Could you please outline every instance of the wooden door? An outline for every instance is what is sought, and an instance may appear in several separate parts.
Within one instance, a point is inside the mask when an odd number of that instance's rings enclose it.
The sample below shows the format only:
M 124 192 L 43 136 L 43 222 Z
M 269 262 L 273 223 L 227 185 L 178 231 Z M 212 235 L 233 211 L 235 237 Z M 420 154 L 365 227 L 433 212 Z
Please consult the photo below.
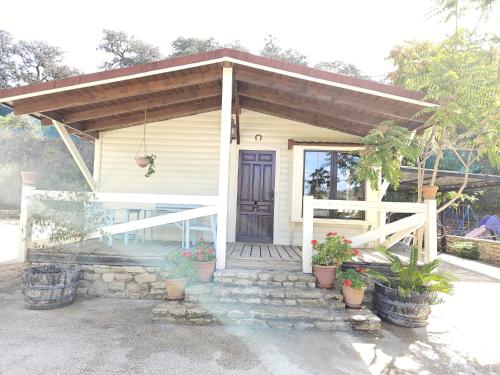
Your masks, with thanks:
M 273 239 L 274 190 L 275 176 L 275 151 L 240 151 L 239 160 L 238 183 L 238 191 L 236 233 L 236 240 L 243 242 L 253 242 L 272 243 Z

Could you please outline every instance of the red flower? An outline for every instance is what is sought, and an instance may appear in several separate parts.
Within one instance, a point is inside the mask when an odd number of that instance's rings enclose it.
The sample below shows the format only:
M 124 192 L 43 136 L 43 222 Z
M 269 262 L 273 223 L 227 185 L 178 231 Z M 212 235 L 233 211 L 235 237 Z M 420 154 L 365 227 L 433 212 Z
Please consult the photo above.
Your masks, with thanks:
M 366 271 L 367 270 L 358 266 L 355 266 L 356 271 L 361 273 L 365 273 Z
M 315 246 L 318 244 L 318 241 L 313 239 L 311 242 L 312 245 Z
M 343 240 L 344 244 L 351 244 L 352 242 L 352 241 L 348 239 L 345 239 Z
M 213 253 L 213 249 L 208 249 L 207 252 L 208 255 L 212 255 Z
M 337 235 L 337 232 L 331 232 L 331 231 L 327 233 L 327 237 L 333 237 Z
M 190 257 L 192 256 L 192 252 L 190 251 L 183 251 L 181 254 L 182 257 Z
M 352 248 L 354 256 L 357 256 L 355 257 L 359 256 L 359 250 L 354 248 L 353 250 Z
M 197 253 L 196 255 L 196 259 L 199 261 L 203 261 L 204 260 L 204 256 L 203 253 Z
M 346 279 L 343 281 L 343 285 L 347 287 L 350 287 L 352 284 L 352 280 L 348 279 Z

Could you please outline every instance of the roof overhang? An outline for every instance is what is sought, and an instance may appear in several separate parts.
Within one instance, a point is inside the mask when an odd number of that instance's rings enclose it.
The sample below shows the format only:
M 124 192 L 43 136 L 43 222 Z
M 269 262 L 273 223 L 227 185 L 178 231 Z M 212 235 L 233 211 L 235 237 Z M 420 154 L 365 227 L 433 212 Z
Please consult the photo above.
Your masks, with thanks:
M 29 114 L 45 120 L 45 125 L 55 120 L 65 124 L 72 133 L 96 137 L 102 131 L 179 117 L 218 109 L 220 104 L 222 64 L 230 63 L 234 66 L 234 93 L 235 111 L 239 111 L 239 107 L 362 136 L 386 119 L 394 121 L 415 131 L 425 126 L 425 119 L 414 116 L 422 109 L 436 105 L 425 101 L 422 93 L 380 83 L 337 74 L 266 58 L 230 49 L 223 49 L 214 51 L 170 59 L 142 65 L 66 78 L 27 86 L 0 90 L 0 103 L 13 108 L 16 114 Z

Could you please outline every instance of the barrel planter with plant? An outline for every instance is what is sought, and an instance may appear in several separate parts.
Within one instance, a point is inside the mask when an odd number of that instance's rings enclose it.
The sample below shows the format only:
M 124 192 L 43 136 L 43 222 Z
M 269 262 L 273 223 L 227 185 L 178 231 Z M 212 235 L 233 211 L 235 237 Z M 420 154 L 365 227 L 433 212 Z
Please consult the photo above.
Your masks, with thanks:
M 23 271 L 22 278 L 22 291 L 25 297 L 25 307 L 29 309 L 40 310 L 48 310 L 62 307 L 72 303 L 75 298 L 77 287 L 81 272 L 80 266 L 76 265 L 49 264 L 30 267 Z
M 410 261 L 408 265 L 404 265 L 398 256 L 389 253 L 386 248 L 382 250 L 389 260 L 391 265 L 391 270 L 395 276 L 387 277 L 371 269 L 367 273 L 379 281 L 375 283 L 374 304 L 378 315 L 384 320 L 397 325 L 408 327 L 421 327 L 427 325 L 427 319 L 431 311 L 431 305 L 443 302 L 438 293 L 452 294 L 453 288 L 452 282 L 455 278 L 451 274 L 438 270 L 440 261 L 436 259 L 422 265 L 418 265 L 418 248 L 412 247 L 410 254 Z
M 335 285 L 336 275 L 336 271 L 342 264 L 345 261 L 351 260 L 353 256 L 357 256 L 359 254 L 359 250 L 351 248 L 351 241 L 340 236 L 335 232 L 328 232 L 325 239 L 324 243 L 320 243 L 316 240 L 312 240 L 313 250 L 316 252 L 312 259 L 313 265 L 313 272 L 316 278 L 317 284 L 320 288 L 333 288 Z
M 168 253 L 165 259 L 165 265 L 162 272 L 165 279 L 166 295 L 166 299 L 171 300 L 183 300 L 184 298 L 185 290 L 188 284 L 189 280 L 195 276 L 195 272 L 192 260 L 192 251 L 186 250 L 178 250 Z

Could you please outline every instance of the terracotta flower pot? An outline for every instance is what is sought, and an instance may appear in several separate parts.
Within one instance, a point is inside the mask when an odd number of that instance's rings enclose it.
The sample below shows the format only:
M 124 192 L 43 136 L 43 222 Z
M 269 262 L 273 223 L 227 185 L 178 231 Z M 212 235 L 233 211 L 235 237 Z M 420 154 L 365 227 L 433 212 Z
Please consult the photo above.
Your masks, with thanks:
M 188 279 L 186 278 L 181 278 L 177 279 L 166 279 L 165 281 L 166 291 L 167 289 L 167 294 L 166 298 L 169 300 L 180 300 L 184 299 L 184 293 L 187 285 Z
M 360 308 L 363 300 L 366 287 L 359 289 L 353 288 L 348 286 L 342 285 L 342 291 L 344 298 L 344 302 L 346 306 L 353 308 Z
M 23 185 L 35 186 L 38 179 L 38 172 L 28 171 L 22 171 L 21 173 Z
M 426 200 L 430 200 L 435 199 L 438 191 L 438 186 L 431 186 L 427 185 L 422 187 L 422 193 L 425 201 Z
M 336 273 L 336 268 L 338 267 L 332 266 L 327 266 L 313 265 L 313 272 L 316 278 L 316 282 L 318 287 L 327 289 L 335 287 Z
M 196 271 L 197 275 L 197 279 L 201 282 L 210 282 L 212 279 L 214 273 L 216 261 L 214 260 L 215 261 L 199 262 L 193 262 L 193 265 Z
M 150 163 L 150 160 L 146 157 L 136 157 L 135 160 L 136 164 L 140 167 L 143 168 L 147 167 Z

